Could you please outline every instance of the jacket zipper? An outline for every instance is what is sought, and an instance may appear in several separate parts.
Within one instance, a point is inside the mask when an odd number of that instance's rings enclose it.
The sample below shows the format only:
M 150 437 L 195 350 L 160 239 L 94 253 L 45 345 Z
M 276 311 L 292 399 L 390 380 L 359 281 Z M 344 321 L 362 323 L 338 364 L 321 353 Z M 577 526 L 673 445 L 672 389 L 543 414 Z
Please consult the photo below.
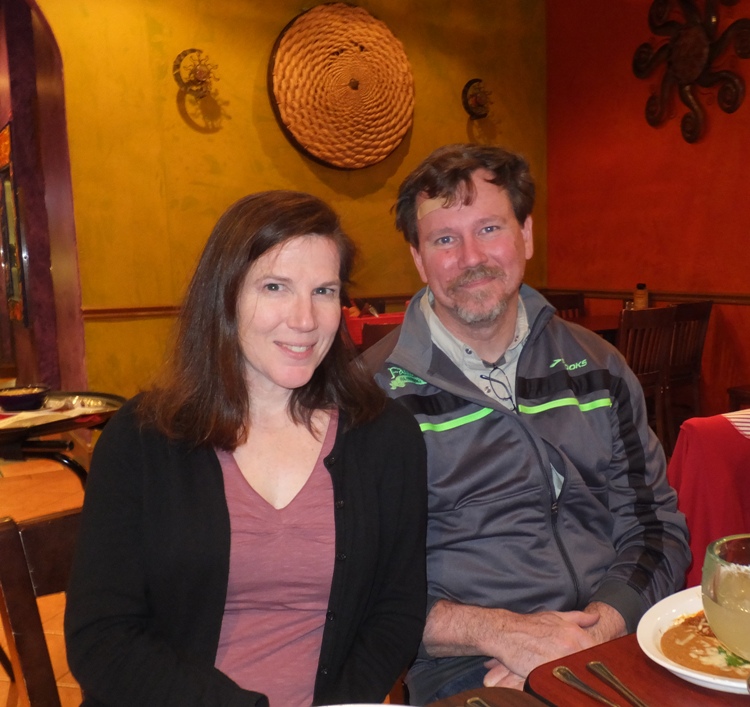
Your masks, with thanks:
M 548 471 L 535 440 L 524 424 L 520 424 L 522 428 L 532 444 L 536 454 L 542 474 L 546 484 L 552 500 L 550 507 L 550 519 L 554 538 L 556 544 L 570 576 L 575 595 L 575 607 L 580 606 L 580 585 L 576 574 L 568 554 L 560 537 L 557 523 L 559 506 L 558 500 L 555 496 L 554 485 L 551 479 L 551 467 Z M 561 495 L 563 488 L 561 488 Z
M 580 594 L 580 584 L 569 556 L 560 536 L 557 523 L 559 506 L 558 499 L 555 494 L 554 485 L 551 477 L 552 473 L 551 468 L 547 469 L 535 439 L 525 425 L 519 419 L 519 424 L 529 439 L 535 451 L 543 477 L 547 486 L 552 502 L 550 506 L 550 520 L 556 544 L 570 576 L 575 595 L 575 606 L 579 608 L 581 599 Z M 532 324 L 532 331 L 530 331 L 529 339 L 533 333 L 535 340 L 544 325 L 539 323 L 539 316 Z M 528 349 L 525 345 L 519 358 L 514 389 L 517 389 L 518 369 Z M 561 496 L 564 490 L 565 480 L 563 476 L 563 484 L 560 491 Z M 516 417 L 520 418 L 522 414 L 517 413 Z M 543 322 L 546 324 L 550 317 Z

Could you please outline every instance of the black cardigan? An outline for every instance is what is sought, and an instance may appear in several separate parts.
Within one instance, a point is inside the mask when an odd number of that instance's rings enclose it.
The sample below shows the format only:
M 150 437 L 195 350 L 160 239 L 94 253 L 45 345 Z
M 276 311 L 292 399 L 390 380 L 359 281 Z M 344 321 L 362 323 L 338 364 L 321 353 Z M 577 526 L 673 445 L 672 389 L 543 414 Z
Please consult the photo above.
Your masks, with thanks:
M 67 598 L 65 625 L 69 666 L 85 692 L 84 706 L 173 705 L 177 707 L 267 705 L 265 695 L 242 689 L 214 667 L 225 602 L 229 569 L 230 525 L 220 465 L 212 448 L 194 449 L 138 425 L 132 400 L 109 422 L 96 446 L 85 496 L 82 525 Z M 341 414 L 334 448 L 324 461 L 332 477 L 335 509 L 336 558 L 315 686 L 314 704 L 381 701 L 415 653 L 421 637 L 425 615 L 425 572 L 426 456 L 421 433 L 412 416 L 390 400 L 385 413 L 366 425 L 345 432 Z

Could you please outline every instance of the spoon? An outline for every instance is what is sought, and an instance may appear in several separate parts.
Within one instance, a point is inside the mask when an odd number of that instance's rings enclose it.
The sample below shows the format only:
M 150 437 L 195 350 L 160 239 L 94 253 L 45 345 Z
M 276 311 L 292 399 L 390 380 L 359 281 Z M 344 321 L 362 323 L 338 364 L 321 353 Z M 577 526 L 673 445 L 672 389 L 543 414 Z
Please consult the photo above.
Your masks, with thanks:
M 566 684 L 577 689 L 592 698 L 610 707 L 620 707 L 620 705 L 611 701 L 581 680 L 566 666 L 559 666 L 554 668 L 552 672 L 554 676 Z

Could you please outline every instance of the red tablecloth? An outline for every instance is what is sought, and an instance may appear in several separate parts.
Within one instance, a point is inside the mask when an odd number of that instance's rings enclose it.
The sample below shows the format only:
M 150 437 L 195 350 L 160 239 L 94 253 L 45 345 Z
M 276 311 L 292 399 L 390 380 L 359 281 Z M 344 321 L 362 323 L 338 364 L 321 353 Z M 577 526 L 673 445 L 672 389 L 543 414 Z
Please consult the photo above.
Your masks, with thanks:
M 719 415 L 703 418 L 692 418 L 683 423 L 668 468 L 668 479 L 677 492 L 679 508 L 685 514 L 691 535 L 690 544 L 693 560 L 686 577 L 688 587 L 700 584 L 703 560 L 707 545 L 714 540 L 727 535 L 750 532 L 750 439 L 739 431 L 726 415 Z M 746 413 L 750 421 L 750 409 Z

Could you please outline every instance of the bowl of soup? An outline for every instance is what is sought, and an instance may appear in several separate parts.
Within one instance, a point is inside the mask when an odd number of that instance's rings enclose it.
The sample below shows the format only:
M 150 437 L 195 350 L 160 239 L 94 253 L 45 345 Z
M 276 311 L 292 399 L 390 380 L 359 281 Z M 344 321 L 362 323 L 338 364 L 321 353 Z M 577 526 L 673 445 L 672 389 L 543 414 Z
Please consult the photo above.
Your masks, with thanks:
M 7 412 L 17 412 L 22 411 L 37 410 L 42 407 L 49 392 L 49 387 L 42 385 L 29 385 L 0 389 L 0 407 Z

